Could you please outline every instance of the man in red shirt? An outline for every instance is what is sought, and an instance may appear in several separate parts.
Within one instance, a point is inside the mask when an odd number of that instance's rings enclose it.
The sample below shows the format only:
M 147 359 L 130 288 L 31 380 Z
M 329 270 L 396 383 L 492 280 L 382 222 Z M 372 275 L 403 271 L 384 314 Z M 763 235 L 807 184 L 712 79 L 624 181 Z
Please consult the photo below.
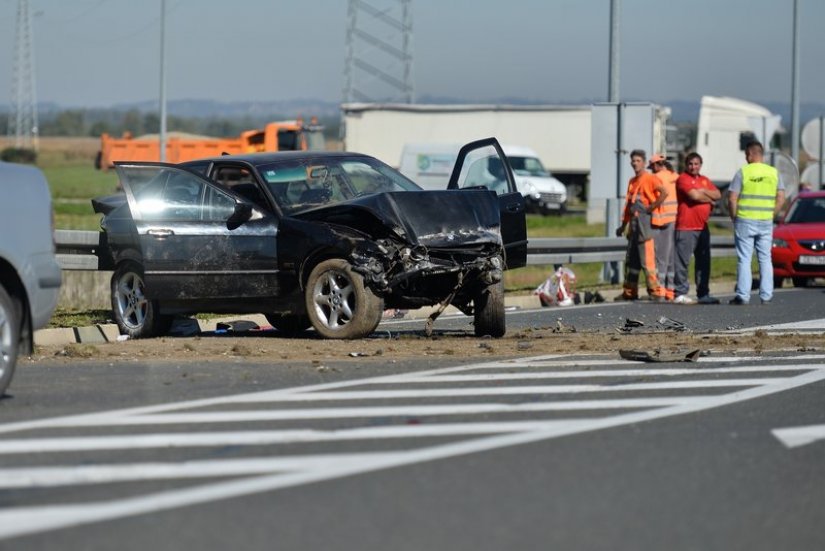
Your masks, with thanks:
M 675 295 L 674 302 L 680 304 L 693 304 L 695 301 L 687 295 L 689 288 L 689 264 L 691 255 L 695 255 L 695 279 L 698 302 L 702 304 L 718 304 L 719 300 L 709 295 L 709 285 L 711 261 L 710 244 L 710 233 L 707 223 L 714 204 L 721 196 L 720 190 L 708 179 L 700 174 L 703 160 L 698 153 L 692 152 L 686 158 L 686 172 L 681 174 L 677 182 L 678 211 L 676 225 L 676 240 Z
M 629 226 L 624 278 L 623 292 L 620 298 L 626 300 L 634 300 L 638 298 L 638 282 L 640 272 L 644 270 L 648 293 L 653 300 L 665 301 L 665 292 L 658 282 L 653 236 L 650 224 L 650 215 L 667 199 L 667 192 L 658 178 L 645 170 L 646 153 L 641 150 L 633 150 L 631 154 L 631 165 L 636 175 L 629 182 L 621 227 L 616 229 L 616 236 L 621 237 Z

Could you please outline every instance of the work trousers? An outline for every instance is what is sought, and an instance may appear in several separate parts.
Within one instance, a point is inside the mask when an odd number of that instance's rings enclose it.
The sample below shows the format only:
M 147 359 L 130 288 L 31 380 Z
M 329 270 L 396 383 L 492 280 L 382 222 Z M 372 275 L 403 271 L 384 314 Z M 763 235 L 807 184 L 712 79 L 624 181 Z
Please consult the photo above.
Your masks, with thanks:
M 671 301 L 674 297 L 675 263 L 674 247 L 675 241 L 675 224 L 671 223 L 663 226 L 652 226 L 652 230 L 655 249 L 655 258 L 656 270 L 659 284 L 663 288 L 665 297 Z
M 664 297 L 664 290 L 660 287 L 657 275 L 655 260 L 655 247 L 653 238 L 640 242 L 634 231 L 628 235 L 628 244 L 625 262 L 623 292 L 623 298 L 628 299 L 638 298 L 638 289 L 640 272 L 644 272 L 648 294 L 652 297 Z
M 676 259 L 675 272 L 675 296 L 688 295 L 689 287 L 689 267 L 691 256 L 695 256 L 694 272 L 697 298 L 701 298 L 709 295 L 709 285 L 711 261 L 710 232 L 706 225 L 702 230 L 677 230 L 675 241 L 675 255 Z
M 751 266 L 754 249 L 756 250 L 760 277 L 759 296 L 764 301 L 771 301 L 773 293 L 773 271 L 771 253 L 773 224 L 772 220 L 752 220 L 737 217 L 734 222 L 734 241 L 737 254 L 737 273 L 736 296 L 744 302 L 749 302 L 752 283 L 752 277 Z

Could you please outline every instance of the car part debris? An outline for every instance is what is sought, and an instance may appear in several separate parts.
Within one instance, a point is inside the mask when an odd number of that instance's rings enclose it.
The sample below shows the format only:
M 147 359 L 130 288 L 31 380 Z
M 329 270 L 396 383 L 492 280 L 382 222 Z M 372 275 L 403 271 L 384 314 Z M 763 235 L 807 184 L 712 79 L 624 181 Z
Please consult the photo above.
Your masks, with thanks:
M 669 330 L 678 331 L 685 331 L 687 328 L 684 323 L 663 316 L 658 319 L 657 323 L 664 328 Z
M 561 320 L 557 320 L 556 325 L 551 332 L 556 333 L 576 333 L 577 331 L 574 325 L 568 325 L 564 324 Z
M 683 351 L 672 351 L 668 352 L 657 349 L 651 352 L 643 350 L 620 349 L 619 354 L 621 358 L 633 361 L 656 362 L 695 362 L 702 354 L 701 350 L 697 349 L 686 353 Z
M 259 330 L 260 328 L 258 324 L 249 320 L 234 320 L 236 321 L 220 322 L 216 323 L 216 330 L 221 330 L 237 332 L 242 332 L 255 330 Z
M 634 320 L 630 318 L 626 318 L 624 326 L 617 328 L 618 331 L 627 333 L 637 328 L 645 326 L 644 322 L 638 320 Z
M 447 297 L 439 304 L 438 308 L 429 315 L 425 324 L 425 333 L 427 337 L 432 336 L 434 322 L 441 313 L 449 306 L 456 294 L 461 288 L 463 284 L 463 272 L 459 272 L 457 278 L 457 283 L 455 287 Z

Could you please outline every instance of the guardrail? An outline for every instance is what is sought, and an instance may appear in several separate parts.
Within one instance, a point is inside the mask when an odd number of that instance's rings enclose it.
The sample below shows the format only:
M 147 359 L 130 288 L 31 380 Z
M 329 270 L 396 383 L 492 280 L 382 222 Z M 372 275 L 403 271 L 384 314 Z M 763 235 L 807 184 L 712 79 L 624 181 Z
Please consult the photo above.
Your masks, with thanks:
M 535 238 L 528 240 L 528 265 L 545 265 L 624 261 L 627 242 L 625 238 L 593 237 L 595 238 Z M 56 230 L 55 237 L 58 262 L 64 270 L 98 270 L 97 250 L 100 245 L 99 240 L 101 233 L 96 231 Z M 711 236 L 712 257 L 735 256 L 733 236 Z

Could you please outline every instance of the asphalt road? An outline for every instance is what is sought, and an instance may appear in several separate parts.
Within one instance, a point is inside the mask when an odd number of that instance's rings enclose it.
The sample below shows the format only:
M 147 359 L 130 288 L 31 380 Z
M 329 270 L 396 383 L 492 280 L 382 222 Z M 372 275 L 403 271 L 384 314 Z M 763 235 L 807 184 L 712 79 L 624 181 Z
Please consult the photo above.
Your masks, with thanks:
M 391 363 L 385 358 L 367 358 L 359 368 L 227 363 L 135 364 L 82 363 L 30 365 L 16 374 L 13 398 L 0 401 L 0 549 L 349 549 L 360 550 L 483 549 L 825 549 L 825 468 L 825 350 L 770 355 L 702 358 L 697 364 L 641 364 L 604 356 L 517 358 L 501 362 L 452 358 Z M 696 329 L 719 331 L 789 323 L 821 331 L 825 300 L 823 289 L 782 290 L 770 306 L 676 306 L 636 303 L 508 313 L 509 328 L 549 324 L 559 317 L 582 328 L 610 330 L 626 318 L 653 320 L 665 315 Z M 438 330 L 463 331 L 467 319 L 439 319 Z M 416 331 L 420 326 L 389 322 L 389 330 Z

